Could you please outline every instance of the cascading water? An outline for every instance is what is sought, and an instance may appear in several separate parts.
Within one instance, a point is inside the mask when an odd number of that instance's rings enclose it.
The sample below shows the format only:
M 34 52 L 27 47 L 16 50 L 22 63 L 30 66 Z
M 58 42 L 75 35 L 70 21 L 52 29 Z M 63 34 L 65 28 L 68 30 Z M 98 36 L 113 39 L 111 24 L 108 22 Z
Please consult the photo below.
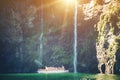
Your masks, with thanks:
M 41 0 L 41 14 L 40 18 L 41 18 L 40 31 L 41 31 L 39 39 L 39 44 L 40 42 L 39 49 L 39 57 L 38 62 L 40 66 L 42 65 L 42 61 L 43 51 L 43 26 L 44 28 L 43 21 L 43 2 Z
M 74 59 L 73 63 L 74 67 L 74 73 L 77 73 L 77 0 L 75 0 L 75 7 L 74 20 Z

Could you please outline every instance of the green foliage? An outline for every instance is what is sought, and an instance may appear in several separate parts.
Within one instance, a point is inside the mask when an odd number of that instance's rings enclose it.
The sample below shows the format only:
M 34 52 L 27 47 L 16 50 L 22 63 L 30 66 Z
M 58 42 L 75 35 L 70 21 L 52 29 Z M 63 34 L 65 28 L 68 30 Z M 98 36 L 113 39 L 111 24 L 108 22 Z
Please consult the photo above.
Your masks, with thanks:
M 120 25 L 119 27 L 120 23 L 120 13 L 119 15 L 120 11 L 120 7 L 118 6 L 114 6 L 114 7 L 105 13 L 102 14 L 100 18 L 100 22 L 99 20 L 97 29 L 99 33 L 99 35 L 103 35 L 104 34 L 105 35 L 107 30 L 109 29 L 112 33 L 117 33 L 114 31 L 118 31 L 115 29 L 119 29 Z
M 100 57 L 100 58 L 98 57 L 98 63 L 99 61 L 98 68 L 99 66 L 99 65 L 104 64 L 105 66 L 105 73 L 114 73 L 114 69 L 115 63 L 120 65 L 117 60 L 119 60 L 116 58 L 119 58 L 119 53 L 118 53 L 120 49 L 120 6 L 119 8 L 120 3 L 117 1 L 111 1 L 111 2 L 103 7 L 105 9 L 103 9 L 104 11 L 100 17 L 100 20 L 97 25 L 98 36 L 97 41 L 97 56 L 101 56 Z M 102 70 L 102 65 L 101 68 Z
M 51 56 L 52 61 L 55 61 L 55 65 L 63 65 L 70 64 L 72 60 L 71 55 L 67 55 L 66 52 L 65 52 L 63 47 L 59 46 L 55 46 L 53 49 L 53 52 Z

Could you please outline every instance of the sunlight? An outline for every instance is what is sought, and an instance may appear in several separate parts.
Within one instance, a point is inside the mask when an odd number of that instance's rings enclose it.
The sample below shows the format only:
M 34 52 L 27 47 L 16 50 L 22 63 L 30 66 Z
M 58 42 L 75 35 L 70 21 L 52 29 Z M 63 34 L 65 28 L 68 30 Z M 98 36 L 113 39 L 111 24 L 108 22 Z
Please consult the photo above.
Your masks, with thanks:
M 76 0 L 62 0 L 62 4 L 63 3 L 66 5 L 70 5 L 68 6 L 73 5 L 74 5 L 75 1 Z
M 74 0 L 63 0 L 68 4 L 74 4 Z

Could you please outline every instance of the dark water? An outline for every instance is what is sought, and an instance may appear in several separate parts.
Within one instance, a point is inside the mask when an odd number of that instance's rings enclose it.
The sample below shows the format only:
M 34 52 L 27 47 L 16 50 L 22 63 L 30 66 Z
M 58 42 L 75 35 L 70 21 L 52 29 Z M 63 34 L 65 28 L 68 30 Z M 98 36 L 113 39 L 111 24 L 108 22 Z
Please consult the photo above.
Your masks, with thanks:
M 79 74 L 67 73 L 65 74 L 0 74 L 0 80 L 120 80 L 120 76 L 118 75 L 112 75 L 98 74 L 95 75 L 91 74 Z

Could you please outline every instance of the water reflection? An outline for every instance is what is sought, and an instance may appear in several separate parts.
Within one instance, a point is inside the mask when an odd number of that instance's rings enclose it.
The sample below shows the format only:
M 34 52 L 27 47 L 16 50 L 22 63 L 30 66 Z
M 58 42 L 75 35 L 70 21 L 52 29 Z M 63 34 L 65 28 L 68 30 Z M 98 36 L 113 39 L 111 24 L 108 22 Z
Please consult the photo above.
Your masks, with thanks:
M 99 74 L 97 75 L 96 76 L 96 80 L 120 80 L 120 76 L 118 75 L 106 74 Z
M 66 74 L 6 74 L 8 75 L 4 74 L 0 74 L 0 80 L 120 80 L 120 76 L 118 75 L 113 75 L 99 74 L 76 74 L 78 73 L 74 74 L 72 73 L 68 73 Z
M 97 75 L 93 74 L 95 75 L 91 74 L 73 74 L 72 76 L 73 78 L 70 77 L 62 79 L 63 80 L 120 80 L 120 76 L 119 75 L 105 74 L 95 74 Z

